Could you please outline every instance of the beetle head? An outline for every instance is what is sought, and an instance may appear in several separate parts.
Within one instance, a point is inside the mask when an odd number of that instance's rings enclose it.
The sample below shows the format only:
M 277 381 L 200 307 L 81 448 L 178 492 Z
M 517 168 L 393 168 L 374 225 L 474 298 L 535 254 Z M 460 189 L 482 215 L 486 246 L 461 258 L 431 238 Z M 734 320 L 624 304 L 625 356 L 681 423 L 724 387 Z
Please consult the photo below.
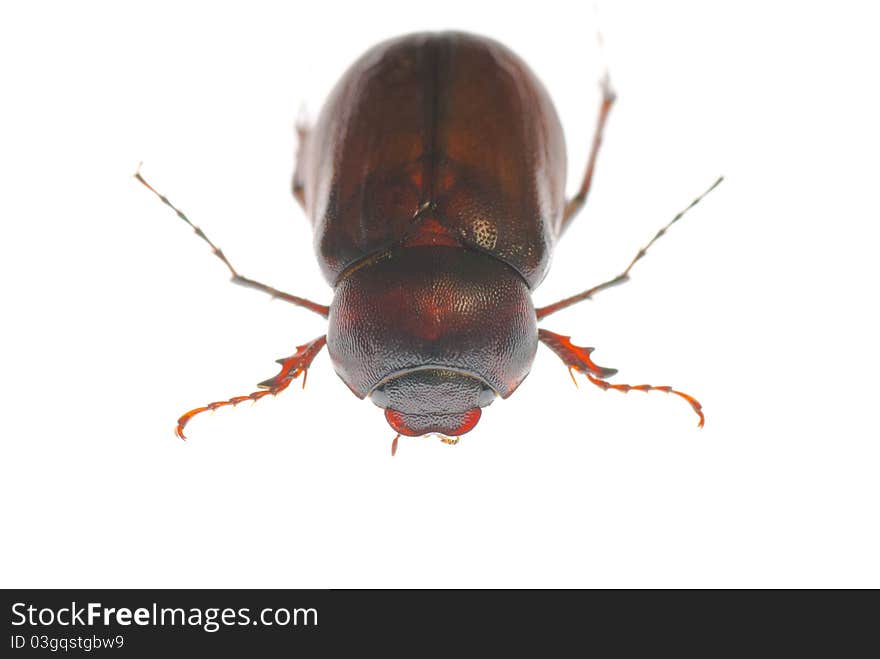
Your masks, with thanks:
M 398 434 L 412 436 L 435 433 L 451 436 L 464 434 L 476 425 L 484 408 L 498 395 L 506 399 L 528 373 L 537 348 L 536 318 L 528 287 L 520 274 L 494 257 L 460 247 L 431 245 L 398 249 L 355 268 L 338 281 L 330 310 L 327 346 L 337 373 L 360 399 L 370 395 L 374 403 L 385 409 L 386 419 Z
M 490 405 L 495 397 L 495 392 L 478 378 L 465 374 L 443 369 L 424 368 L 397 375 L 375 388 L 370 395 L 376 405 L 385 409 L 386 420 L 397 433 L 408 436 L 415 436 L 436 433 L 452 437 L 462 435 L 474 428 L 481 416 L 481 408 Z

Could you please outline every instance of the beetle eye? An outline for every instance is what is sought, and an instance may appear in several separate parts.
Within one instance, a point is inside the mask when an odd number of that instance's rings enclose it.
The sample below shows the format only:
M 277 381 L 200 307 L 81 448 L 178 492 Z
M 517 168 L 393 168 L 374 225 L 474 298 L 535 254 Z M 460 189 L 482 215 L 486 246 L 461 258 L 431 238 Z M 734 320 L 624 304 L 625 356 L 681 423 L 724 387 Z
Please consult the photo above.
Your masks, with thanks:
M 496 396 L 495 392 L 490 388 L 484 386 L 480 394 L 479 403 L 479 407 L 485 407 L 491 404 L 494 400 Z

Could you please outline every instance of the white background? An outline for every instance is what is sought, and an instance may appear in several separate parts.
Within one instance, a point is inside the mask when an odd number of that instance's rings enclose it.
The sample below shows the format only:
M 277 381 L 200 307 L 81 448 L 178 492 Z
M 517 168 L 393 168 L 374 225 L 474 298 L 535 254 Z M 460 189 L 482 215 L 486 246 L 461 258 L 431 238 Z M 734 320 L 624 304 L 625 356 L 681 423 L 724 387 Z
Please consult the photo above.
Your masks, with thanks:
M 5 3 L 0 11 L 0 202 L 3 303 L 0 585 L 10 587 L 391 587 L 880 586 L 877 303 L 880 154 L 877 18 L 864 3 L 603 2 L 599 15 L 619 102 L 613 113 L 589 205 L 559 246 L 550 275 L 534 297 L 540 306 L 618 273 L 641 244 L 721 173 L 728 179 L 650 252 L 628 284 L 541 324 L 596 348 L 596 362 L 620 369 L 616 382 L 674 384 L 703 400 L 708 422 L 700 432 L 686 403 L 662 394 L 603 392 L 585 383 L 575 390 L 561 362 L 542 347 L 529 378 L 510 400 L 496 402 L 456 448 L 431 440 L 403 440 L 395 460 L 388 453 L 393 433 L 373 404 L 356 399 L 319 355 L 304 391 L 295 385 L 278 398 L 194 419 L 185 444 L 171 432 L 178 414 L 199 404 L 247 392 L 278 369 L 272 361 L 325 331 L 322 318 L 227 283 L 227 272 L 187 228 L 131 178 L 140 159 L 146 176 L 209 233 L 244 274 L 325 303 L 332 298 L 312 256 L 310 227 L 289 193 L 295 143 L 293 123 L 303 102 L 313 117 L 344 68 L 374 42 L 412 30 L 457 28 L 492 35 L 528 60 L 556 102 L 567 135 L 572 189 L 581 175 L 595 119 L 600 69 L 593 11 L 586 2 L 488 3 L 445 2 Z

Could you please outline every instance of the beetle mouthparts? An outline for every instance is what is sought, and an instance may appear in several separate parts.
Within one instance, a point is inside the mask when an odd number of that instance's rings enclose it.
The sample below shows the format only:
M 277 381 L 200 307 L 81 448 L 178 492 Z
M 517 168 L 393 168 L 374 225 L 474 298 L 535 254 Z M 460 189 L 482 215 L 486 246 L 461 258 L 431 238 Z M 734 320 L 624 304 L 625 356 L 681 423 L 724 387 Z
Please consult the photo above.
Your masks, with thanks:
M 461 413 L 453 413 L 449 414 L 437 413 L 420 414 L 416 413 L 406 413 L 391 409 L 385 409 L 385 417 L 391 427 L 400 435 L 411 436 L 421 436 L 431 434 L 439 434 L 443 443 L 458 443 L 457 438 L 473 429 L 481 417 L 481 410 L 478 406 Z

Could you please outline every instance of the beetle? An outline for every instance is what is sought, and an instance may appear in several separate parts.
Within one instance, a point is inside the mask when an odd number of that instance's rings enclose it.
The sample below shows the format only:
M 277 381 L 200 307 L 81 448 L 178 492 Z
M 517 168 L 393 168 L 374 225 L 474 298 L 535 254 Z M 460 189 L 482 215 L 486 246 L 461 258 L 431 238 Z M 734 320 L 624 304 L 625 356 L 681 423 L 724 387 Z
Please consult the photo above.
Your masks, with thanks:
M 220 249 L 188 217 L 151 186 L 138 170 L 135 178 L 155 194 L 202 238 L 230 271 L 233 283 L 257 289 L 328 318 L 328 333 L 298 347 L 294 355 L 278 360 L 280 371 L 255 392 L 196 408 L 179 417 L 176 432 L 183 439 L 186 423 L 204 411 L 280 393 L 309 368 L 316 355 L 326 346 L 336 373 L 359 399 L 372 398 L 394 431 L 393 454 L 399 437 L 438 434 L 445 443 L 453 443 L 476 426 L 484 409 L 497 397 L 509 398 L 528 375 L 540 341 L 550 348 L 567 367 L 601 388 L 623 392 L 660 390 L 688 401 L 703 426 L 704 418 L 700 403 L 690 395 L 667 386 L 613 384 L 607 381 L 617 371 L 593 363 L 590 348 L 575 345 L 568 337 L 537 327 L 541 319 L 623 282 L 649 247 L 719 182 L 720 178 L 652 238 L 618 276 L 561 301 L 535 308 L 531 295 L 547 274 L 554 245 L 586 202 L 607 119 L 616 98 L 606 73 L 601 79 L 602 98 L 586 171 L 575 196 L 565 199 L 566 155 L 562 127 L 548 93 L 523 60 L 506 47 L 488 38 L 459 32 L 413 34 L 386 41 L 370 49 L 348 69 L 329 96 L 313 128 L 298 125 L 299 142 L 292 192 L 313 226 L 315 248 L 322 273 L 334 292 L 330 306 L 318 304 L 240 275 Z

